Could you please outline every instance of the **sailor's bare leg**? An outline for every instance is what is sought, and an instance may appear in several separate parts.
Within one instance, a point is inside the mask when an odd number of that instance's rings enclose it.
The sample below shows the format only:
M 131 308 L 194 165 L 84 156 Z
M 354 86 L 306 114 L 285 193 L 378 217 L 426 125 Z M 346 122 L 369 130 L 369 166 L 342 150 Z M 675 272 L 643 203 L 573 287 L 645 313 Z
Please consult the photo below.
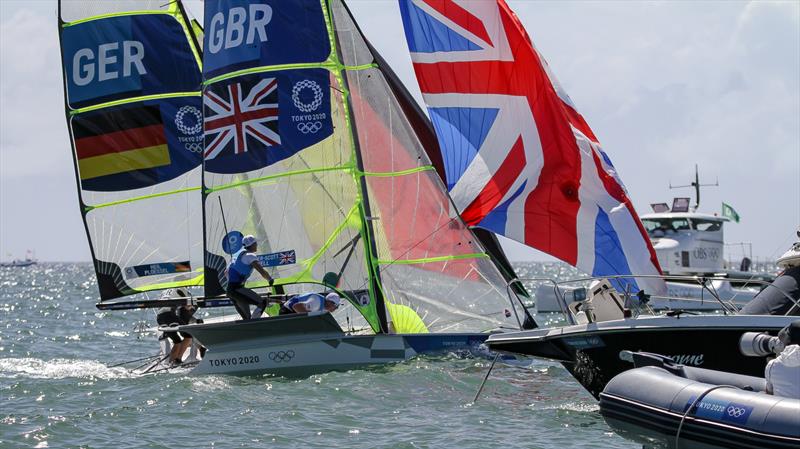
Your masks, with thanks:
M 192 339 L 189 337 L 185 337 L 180 343 L 174 344 L 172 349 L 170 353 L 170 361 L 175 362 L 180 362 L 186 350 L 190 347 L 192 343 Z

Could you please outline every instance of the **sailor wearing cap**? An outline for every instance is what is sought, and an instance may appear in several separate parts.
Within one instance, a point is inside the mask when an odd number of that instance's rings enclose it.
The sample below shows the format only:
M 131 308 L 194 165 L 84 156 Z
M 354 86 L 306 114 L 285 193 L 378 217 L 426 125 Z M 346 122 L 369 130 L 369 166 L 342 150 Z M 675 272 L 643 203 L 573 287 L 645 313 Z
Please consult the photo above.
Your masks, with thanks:
M 326 311 L 332 312 L 338 308 L 341 302 L 340 296 L 336 292 L 331 292 L 324 296 L 318 293 L 310 293 L 296 296 L 290 299 L 283 304 L 280 310 L 280 315 L 295 313 L 306 313 Z
M 270 275 L 261 265 L 256 256 L 257 244 L 255 237 L 247 234 L 242 241 L 243 247 L 233 255 L 231 262 L 228 267 L 228 285 L 226 291 L 229 297 L 234 303 L 235 308 L 243 319 L 259 318 L 268 303 L 252 290 L 243 286 L 255 268 L 272 286 L 274 280 Z M 249 308 L 250 303 L 257 306 L 252 315 Z

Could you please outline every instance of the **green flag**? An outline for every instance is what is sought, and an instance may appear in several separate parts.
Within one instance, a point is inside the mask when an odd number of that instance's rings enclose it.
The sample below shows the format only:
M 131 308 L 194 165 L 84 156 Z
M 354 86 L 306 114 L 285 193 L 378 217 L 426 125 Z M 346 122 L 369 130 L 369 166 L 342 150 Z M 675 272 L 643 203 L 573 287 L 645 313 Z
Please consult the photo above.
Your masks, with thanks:
M 723 202 L 722 203 L 722 216 L 725 217 L 729 218 L 734 221 L 738 223 L 740 220 L 740 218 L 737 212 L 729 205 Z

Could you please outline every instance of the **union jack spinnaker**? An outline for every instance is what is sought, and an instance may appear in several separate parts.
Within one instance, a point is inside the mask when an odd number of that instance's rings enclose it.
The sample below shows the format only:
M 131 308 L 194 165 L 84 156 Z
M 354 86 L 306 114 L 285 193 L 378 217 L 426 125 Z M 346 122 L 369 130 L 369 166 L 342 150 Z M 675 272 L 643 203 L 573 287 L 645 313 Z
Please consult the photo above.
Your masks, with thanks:
M 457 208 L 468 225 L 483 228 L 541 250 L 596 276 L 661 274 L 654 250 L 613 165 L 594 134 L 557 81 L 529 38 L 519 20 L 504 1 L 436 0 L 399 0 L 406 38 L 419 84 L 440 144 L 442 165 L 440 169 Z M 620 290 L 659 292 L 664 288 L 663 280 L 641 278 L 611 281 Z

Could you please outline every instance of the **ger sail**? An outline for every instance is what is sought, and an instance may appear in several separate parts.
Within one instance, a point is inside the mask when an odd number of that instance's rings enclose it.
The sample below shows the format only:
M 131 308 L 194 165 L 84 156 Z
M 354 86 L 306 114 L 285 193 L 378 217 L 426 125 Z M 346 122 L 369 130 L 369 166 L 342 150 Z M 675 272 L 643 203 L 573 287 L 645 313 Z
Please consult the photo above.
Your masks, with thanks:
M 657 275 L 661 272 L 656 255 L 617 171 L 596 137 L 556 79 L 513 12 L 503 0 L 484 1 L 399 0 L 406 38 L 417 78 L 440 144 L 442 167 L 448 189 L 460 213 L 468 224 L 512 239 L 550 254 L 594 276 L 629 275 Z M 613 279 L 612 283 L 620 291 L 659 293 L 664 289 L 663 280 L 645 277 Z
M 202 152 L 202 108 L 200 96 L 201 74 L 201 53 L 190 24 L 178 2 L 146 1 L 96 2 L 60 1 L 59 6 L 59 33 L 63 66 L 66 117 L 70 135 L 80 207 L 92 255 L 101 301 L 148 291 L 177 287 L 203 285 L 202 221 L 200 195 Z
M 259 243 L 259 259 L 276 281 L 274 287 L 254 277 L 245 285 L 274 298 L 312 291 L 336 290 L 348 301 L 336 313 L 283 315 L 251 320 L 180 327 L 208 347 L 206 359 L 195 369 L 199 372 L 303 372 L 401 360 L 427 350 L 466 346 L 485 340 L 487 331 L 520 326 L 513 316 L 522 314 L 507 294 L 504 279 L 454 209 L 399 98 L 387 81 L 382 61 L 371 50 L 342 2 L 311 0 L 287 2 L 264 0 L 256 2 L 206 2 L 204 18 L 203 95 L 205 144 L 202 181 L 206 294 L 223 293 L 228 282 L 226 267 L 245 235 L 254 235 Z M 241 366 L 228 362 L 235 359 L 245 361 Z

